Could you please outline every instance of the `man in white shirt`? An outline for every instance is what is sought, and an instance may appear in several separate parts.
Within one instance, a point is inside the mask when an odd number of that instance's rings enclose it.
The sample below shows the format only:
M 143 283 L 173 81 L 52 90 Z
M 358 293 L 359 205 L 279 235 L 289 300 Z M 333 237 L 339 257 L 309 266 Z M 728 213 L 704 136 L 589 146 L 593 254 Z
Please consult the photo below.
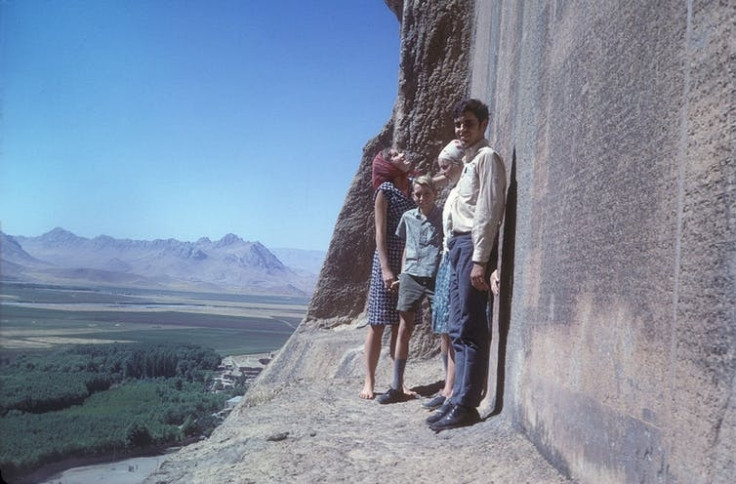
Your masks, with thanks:
M 451 207 L 450 220 L 453 235 L 449 244 L 452 271 L 450 287 L 450 335 L 455 353 L 455 382 L 452 396 L 440 409 L 427 419 L 431 429 L 437 431 L 471 425 L 481 420 L 477 408 L 482 399 L 487 380 L 490 345 L 489 320 L 487 310 L 490 273 L 496 261 L 489 261 L 504 211 L 506 183 L 505 167 L 501 158 L 488 144 L 484 134 L 489 122 L 488 107 L 479 100 L 470 99 L 458 102 L 453 111 L 456 137 L 463 143 L 465 151 L 465 165 L 457 186 L 457 195 Z

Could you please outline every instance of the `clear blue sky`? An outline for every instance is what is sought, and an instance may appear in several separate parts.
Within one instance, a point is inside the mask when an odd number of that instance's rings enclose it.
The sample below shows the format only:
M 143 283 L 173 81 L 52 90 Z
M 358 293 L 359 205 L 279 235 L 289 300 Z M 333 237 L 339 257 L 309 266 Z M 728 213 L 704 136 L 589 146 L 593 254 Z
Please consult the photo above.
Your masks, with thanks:
M 59 226 L 87 238 L 103 234 L 118 238 L 197 240 L 200 236 L 216 240 L 229 233 L 270 246 L 326 250 L 340 209 L 361 158 L 363 145 L 377 134 L 389 118 L 397 90 L 400 24 L 382 0 L 257 1 L 251 0 L 0 0 L 0 230 L 11 235 L 37 236 Z

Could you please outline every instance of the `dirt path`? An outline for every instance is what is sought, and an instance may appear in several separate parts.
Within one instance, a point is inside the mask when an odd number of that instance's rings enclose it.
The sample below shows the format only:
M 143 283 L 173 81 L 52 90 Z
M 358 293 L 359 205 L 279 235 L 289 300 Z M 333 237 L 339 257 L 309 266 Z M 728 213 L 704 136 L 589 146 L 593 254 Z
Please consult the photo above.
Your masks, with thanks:
M 527 439 L 513 430 L 503 416 L 492 417 L 474 426 L 435 434 L 423 423 L 429 413 L 420 406 L 421 400 L 383 406 L 374 401 L 363 401 L 357 397 L 362 385 L 362 371 L 360 367 L 362 332 L 354 331 L 301 338 L 301 342 L 288 344 L 283 351 L 291 352 L 290 364 L 301 371 L 291 371 L 287 379 L 281 374 L 267 375 L 250 391 L 245 401 L 208 440 L 189 446 L 170 456 L 145 482 L 149 483 L 323 483 L 346 482 L 369 483 L 437 482 L 466 483 L 560 483 L 569 482 L 544 460 Z M 437 383 L 439 369 L 438 360 L 411 364 L 407 371 L 407 382 L 417 384 Z M 390 369 L 383 356 L 378 377 L 379 382 L 388 382 Z M 327 368 L 332 368 L 335 373 L 324 375 Z

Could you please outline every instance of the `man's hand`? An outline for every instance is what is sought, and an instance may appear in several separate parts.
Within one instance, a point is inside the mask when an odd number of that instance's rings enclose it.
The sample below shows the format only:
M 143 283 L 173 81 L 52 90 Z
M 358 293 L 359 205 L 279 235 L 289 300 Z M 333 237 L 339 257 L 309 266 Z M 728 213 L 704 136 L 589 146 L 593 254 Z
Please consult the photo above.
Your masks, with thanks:
M 494 270 L 490 277 L 490 285 L 492 293 L 497 296 L 499 294 L 500 286 L 500 281 L 498 273 L 498 270 Z
M 489 290 L 489 286 L 485 279 L 485 268 L 486 264 L 478 263 L 473 261 L 473 266 L 470 273 L 471 284 L 474 288 L 480 291 L 485 291 Z

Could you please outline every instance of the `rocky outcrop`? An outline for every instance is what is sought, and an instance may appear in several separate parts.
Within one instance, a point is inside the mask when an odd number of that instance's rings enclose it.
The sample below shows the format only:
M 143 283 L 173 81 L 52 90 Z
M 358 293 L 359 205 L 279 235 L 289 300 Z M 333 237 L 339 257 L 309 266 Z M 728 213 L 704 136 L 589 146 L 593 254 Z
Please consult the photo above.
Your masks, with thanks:
M 468 61 L 470 42 L 472 1 L 430 2 L 386 1 L 389 7 L 401 22 L 401 47 L 398 95 L 393 110 L 393 115 L 379 135 L 366 144 L 358 171 L 349 189 L 337 222 L 325 262 L 305 322 L 307 326 L 326 328 L 353 322 L 365 308 L 372 259 L 375 248 L 371 178 L 371 162 L 376 153 L 384 147 L 395 146 L 406 152 L 415 162 L 415 168 L 422 173 L 437 173 L 436 157 L 443 146 L 454 137 L 451 115 L 451 106 L 465 95 L 468 81 Z M 418 329 L 412 350 L 414 356 L 427 355 L 437 351 L 437 339 L 427 332 L 428 324 Z

